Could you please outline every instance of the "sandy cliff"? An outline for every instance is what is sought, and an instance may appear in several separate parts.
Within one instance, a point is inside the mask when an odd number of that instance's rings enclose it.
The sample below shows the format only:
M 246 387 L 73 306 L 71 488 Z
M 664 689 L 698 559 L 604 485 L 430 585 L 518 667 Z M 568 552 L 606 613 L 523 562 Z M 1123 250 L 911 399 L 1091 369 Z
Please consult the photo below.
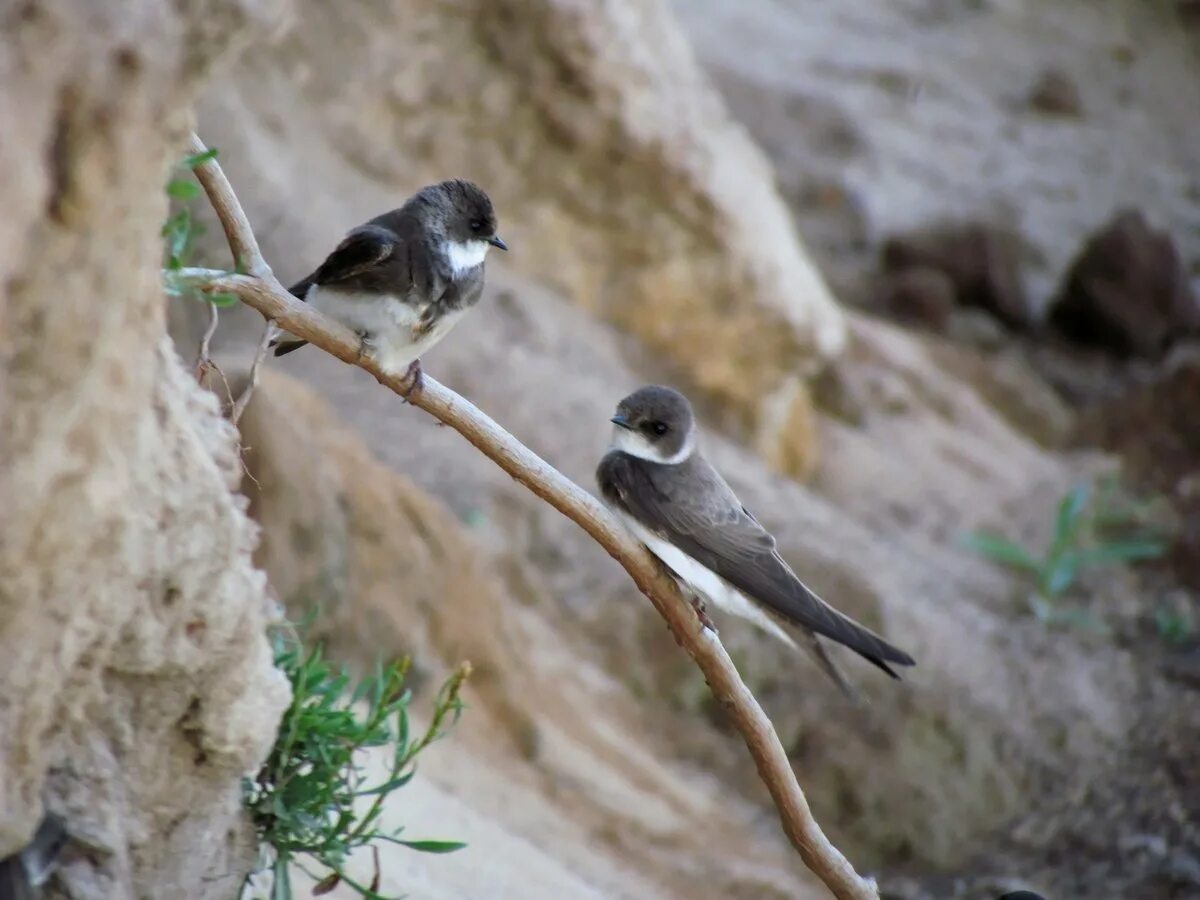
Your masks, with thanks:
M 229 2 L 176 10 L 152 2 L 112 5 L 58 2 L 5 5 L 0 17 L 0 96 L 5 138 L 0 144 L 0 193 L 5 211 L 0 233 L 0 728 L 0 857 L 22 846 L 37 827 L 44 800 L 89 850 L 72 852 L 61 883 L 76 898 L 225 898 L 257 851 L 240 813 L 240 777 L 268 752 L 289 688 L 272 664 L 263 628 L 277 613 L 263 574 L 250 561 L 257 531 L 237 490 L 241 470 L 234 430 L 221 418 L 214 398 L 200 388 L 166 336 L 164 299 L 159 282 L 164 175 L 187 128 L 186 110 L 200 78 L 238 32 L 250 35 L 272 11 L 268 4 Z

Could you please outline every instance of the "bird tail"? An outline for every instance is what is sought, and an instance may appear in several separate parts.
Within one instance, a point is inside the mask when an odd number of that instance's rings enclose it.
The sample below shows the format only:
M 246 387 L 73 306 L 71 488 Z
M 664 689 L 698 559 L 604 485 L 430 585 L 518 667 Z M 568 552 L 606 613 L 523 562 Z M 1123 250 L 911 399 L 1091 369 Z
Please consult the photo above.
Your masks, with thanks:
M 844 645 L 898 681 L 900 676 L 891 666 L 912 666 L 916 663 L 909 654 L 896 647 L 877 634 L 826 603 L 793 575 L 793 588 L 803 602 L 794 605 L 803 612 L 803 617 L 785 617 L 794 625 Z
M 836 627 L 827 632 L 822 629 L 817 630 L 847 647 L 894 679 L 900 680 L 900 675 L 891 667 L 894 665 L 907 667 L 916 665 L 914 659 L 907 653 L 891 644 L 869 629 L 837 611 L 830 608 L 839 620 Z
M 821 669 L 828 675 L 847 698 L 856 705 L 862 705 L 864 701 L 861 695 L 836 667 L 820 640 L 814 633 L 808 633 L 803 643 L 804 648 L 808 650 Z
M 306 345 L 308 342 L 304 340 L 299 340 L 281 341 L 277 339 L 270 344 L 274 349 L 274 355 L 277 357 L 285 355 Z

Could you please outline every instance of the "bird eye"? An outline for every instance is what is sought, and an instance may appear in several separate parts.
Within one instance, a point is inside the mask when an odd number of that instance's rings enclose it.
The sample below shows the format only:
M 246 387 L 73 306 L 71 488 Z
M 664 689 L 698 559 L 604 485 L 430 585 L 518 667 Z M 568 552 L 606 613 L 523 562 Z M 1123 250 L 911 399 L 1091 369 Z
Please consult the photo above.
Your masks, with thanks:
M 470 227 L 473 232 L 477 232 L 481 230 L 483 226 L 482 221 L 478 220 L 472 220 L 470 223 Z
M 664 422 L 659 421 L 652 423 L 651 428 L 654 433 L 659 436 L 663 435 L 669 430 L 667 425 Z

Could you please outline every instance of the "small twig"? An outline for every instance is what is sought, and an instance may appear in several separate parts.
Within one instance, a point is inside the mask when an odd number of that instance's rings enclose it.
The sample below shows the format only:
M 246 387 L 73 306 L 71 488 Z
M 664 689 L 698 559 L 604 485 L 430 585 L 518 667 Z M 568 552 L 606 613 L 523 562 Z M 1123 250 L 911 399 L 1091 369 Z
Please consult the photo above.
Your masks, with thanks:
M 230 419 L 233 424 L 237 425 L 257 385 L 261 366 L 269 348 L 270 343 L 277 331 L 272 321 L 267 320 L 252 365 L 250 369 L 247 382 L 241 393 L 233 404 L 230 415 Z
M 879 900 L 874 881 L 860 877 L 816 823 L 789 760 L 770 721 L 740 677 L 717 636 L 701 626 L 692 607 L 647 549 L 634 539 L 600 502 L 549 465 L 467 400 L 426 374 L 421 389 L 409 392 L 408 401 L 453 428 L 512 477 L 577 524 L 620 563 L 666 621 L 675 638 L 701 669 L 712 691 L 742 735 L 778 811 L 783 829 L 803 860 L 839 900 Z M 382 384 L 403 396 L 411 386 L 401 377 L 382 371 L 372 358 L 361 354 L 359 340 L 350 330 L 292 297 L 279 283 L 262 260 L 257 243 L 234 192 L 215 161 L 208 161 L 196 169 L 238 259 L 247 263 L 252 276 L 218 273 L 200 288 L 207 292 L 231 292 L 289 333 L 371 374 Z M 192 151 L 204 153 L 204 145 L 193 135 Z M 204 271 L 192 271 L 199 280 L 205 277 Z
M 223 383 L 228 400 L 232 406 L 234 401 L 229 383 L 222 369 L 211 357 L 210 343 L 215 334 L 219 323 L 219 315 L 217 306 L 205 298 L 205 302 L 209 309 L 209 321 L 205 331 L 200 341 L 194 373 L 197 381 L 203 383 L 210 371 L 215 371 Z
M 195 367 L 195 376 L 199 382 L 207 373 L 209 367 L 213 365 L 211 358 L 210 344 L 219 324 L 219 314 L 217 306 L 206 299 L 206 305 L 209 311 L 209 321 L 200 341 Z

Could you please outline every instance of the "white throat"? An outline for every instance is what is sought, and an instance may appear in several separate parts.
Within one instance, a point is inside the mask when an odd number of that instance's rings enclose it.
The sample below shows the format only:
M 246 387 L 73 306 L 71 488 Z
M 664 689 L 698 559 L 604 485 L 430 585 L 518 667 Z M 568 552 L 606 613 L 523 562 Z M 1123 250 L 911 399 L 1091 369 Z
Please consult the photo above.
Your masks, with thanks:
M 453 276 L 458 277 L 484 262 L 490 246 L 486 240 L 470 240 L 466 241 L 448 241 L 442 246 Z
M 648 441 L 640 432 L 614 425 L 613 434 L 609 450 L 617 450 L 647 461 L 668 465 L 675 465 L 683 462 L 690 457 L 695 447 L 694 429 L 687 437 L 682 447 L 672 456 L 664 456 L 660 449 Z

